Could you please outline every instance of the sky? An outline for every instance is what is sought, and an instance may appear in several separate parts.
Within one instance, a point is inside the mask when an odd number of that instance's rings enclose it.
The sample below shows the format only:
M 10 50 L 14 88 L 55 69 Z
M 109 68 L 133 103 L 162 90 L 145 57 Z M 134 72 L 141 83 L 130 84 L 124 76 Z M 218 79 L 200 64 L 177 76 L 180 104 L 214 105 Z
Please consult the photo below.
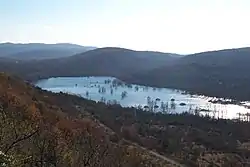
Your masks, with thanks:
M 87 46 L 108 47 L 120 47 L 138 50 L 149 50 L 185 54 L 193 53 L 211 50 L 216 50 L 229 48 L 250 47 L 250 23 L 249 19 L 250 13 L 250 0 L 0 0 L 0 42 L 27 43 L 73 43 Z

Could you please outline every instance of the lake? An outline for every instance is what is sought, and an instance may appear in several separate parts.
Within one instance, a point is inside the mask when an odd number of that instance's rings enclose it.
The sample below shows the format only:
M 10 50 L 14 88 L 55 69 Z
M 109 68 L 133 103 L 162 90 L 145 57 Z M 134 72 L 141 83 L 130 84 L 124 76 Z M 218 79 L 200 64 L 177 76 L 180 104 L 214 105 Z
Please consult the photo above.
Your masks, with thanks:
M 35 85 L 43 89 L 54 92 L 64 92 L 78 95 L 85 98 L 97 101 L 101 101 L 107 103 L 118 103 L 122 106 L 126 107 L 130 107 L 132 106 L 142 108 L 153 112 L 176 113 L 188 112 L 201 114 L 206 115 L 217 118 L 219 117 L 222 118 L 234 119 L 239 117 L 239 113 L 241 113 L 241 118 L 245 120 L 248 119 L 246 115 L 250 114 L 250 109 L 246 107 L 250 104 L 249 102 L 244 102 L 240 105 L 232 104 L 216 104 L 209 101 L 214 100 L 219 100 L 213 97 L 200 96 L 196 95 L 191 95 L 179 90 L 166 88 L 156 88 L 137 85 L 130 84 L 126 84 L 112 77 L 57 77 L 38 81 Z

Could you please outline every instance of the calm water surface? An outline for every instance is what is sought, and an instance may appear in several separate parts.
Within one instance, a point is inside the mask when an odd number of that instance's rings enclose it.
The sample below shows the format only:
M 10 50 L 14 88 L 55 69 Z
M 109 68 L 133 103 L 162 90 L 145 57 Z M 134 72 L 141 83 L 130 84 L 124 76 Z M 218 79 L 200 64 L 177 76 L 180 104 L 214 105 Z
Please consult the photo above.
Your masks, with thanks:
M 123 106 L 136 106 L 140 105 L 143 108 L 149 105 L 148 100 L 153 101 L 153 106 L 157 106 L 159 108 L 155 108 L 155 111 L 162 111 L 162 103 L 167 108 L 165 112 L 174 112 L 178 113 L 185 112 L 193 112 L 198 109 L 201 110 L 208 110 L 211 112 L 205 112 L 211 116 L 227 118 L 231 119 L 238 118 L 238 113 L 246 114 L 250 112 L 250 110 L 243 106 L 232 104 L 222 105 L 224 104 L 214 104 L 208 101 L 215 98 L 209 97 L 201 96 L 185 94 L 184 92 L 173 89 L 163 88 L 156 88 L 148 87 L 137 85 L 120 85 L 114 84 L 114 79 L 116 82 L 116 79 L 111 77 L 58 77 L 39 81 L 36 85 L 43 89 L 48 90 L 54 92 L 60 92 L 60 91 L 79 95 L 85 98 L 97 101 L 116 101 Z M 245 102 L 245 106 L 249 104 L 249 102 Z M 205 114 L 204 111 L 200 113 Z

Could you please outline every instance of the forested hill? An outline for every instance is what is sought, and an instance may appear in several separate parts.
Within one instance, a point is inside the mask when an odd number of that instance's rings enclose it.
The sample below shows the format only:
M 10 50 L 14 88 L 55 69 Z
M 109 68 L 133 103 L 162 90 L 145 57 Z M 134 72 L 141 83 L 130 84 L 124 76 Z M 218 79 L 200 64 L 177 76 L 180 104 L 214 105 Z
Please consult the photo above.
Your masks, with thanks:
M 179 58 L 179 56 L 175 54 L 155 52 L 150 52 L 136 51 L 120 48 L 100 48 L 65 58 L 35 61 L 19 61 L 7 62 L 4 60 L 0 61 L 0 70 L 9 72 L 20 76 L 25 79 L 32 80 L 36 80 L 40 78 L 46 78 L 54 76 L 91 76 L 89 75 L 98 76 L 112 76 L 120 78 L 122 76 L 130 76 L 138 72 L 138 73 L 148 71 L 171 63 Z
M 114 132 L 102 124 L 82 108 L 88 106 L 88 102 L 78 97 L 64 94 L 55 94 L 33 87 L 28 83 L 24 82 L 18 78 L 9 76 L 0 72 L 0 138 L 0 166 L 16 167 L 17 166 L 33 166 L 40 167 L 44 166 L 57 167 L 80 167 L 84 166 L 89 167 L 95 167 L 99 166 L 108 167 L 115 167 L 119 166 L 126 167 L 163 166 L 168 167 L 169 164 L 136 146 L 127 144 Z
M 249 73 L 250 69 L 249 62 L 250 64 L 250 48 L 239 48 L 237 49 L 231 49 L 216 51 L 207 52 L 190 55 L 183 57 L 176 61 L 172 64 L 150 71 L 151 72 L 139 73 L 124 80 L 131 82 L 155 86 L 160 87 L 170 87 L 177 88 L 190 91 L 195 93 L 199 93 L 211 96 L 225 97 L 230 98 L 242 100 L 250 100 L 250 77 Z

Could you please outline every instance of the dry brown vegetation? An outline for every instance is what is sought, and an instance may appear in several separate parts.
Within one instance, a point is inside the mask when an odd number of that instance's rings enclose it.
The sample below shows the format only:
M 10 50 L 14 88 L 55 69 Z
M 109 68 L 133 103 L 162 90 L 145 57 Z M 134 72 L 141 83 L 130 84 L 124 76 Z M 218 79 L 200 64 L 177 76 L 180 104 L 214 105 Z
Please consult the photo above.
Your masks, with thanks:
M 167 157 L 180 162 L 188 166 L 202 167 L 219 166 L 223 167 L 234 166 L 250 166 L 249 155 L 250 157 L 250 152 L 247 146 L 250 136 L 249 130 L 250 124 L 249 122 L 235 122 L 231 120 L 215 119 L 193 115 L 187 113 L 181 114 L 167 114 L 147 112 L 133 108 L 123 108 L 118 105 L 110 105 L 108 106 L 102 103 L 98 103 L 91 101 L 86 101 L 85 109 L 104 124 L 108 126 L 121 136 L 128 140 L 138 144 L 144 147 L 159 153 Z
M 171 162 L 153 153 L 157 153 L 187 166 L 202 167 L 220 166 L 221 167 L 242 167 L 249 166 L 249 141 L 250 135 L 249 130 L 250 124 L 246 122 L 236 122 L 229 120 L 214 120 L 209 118 L 186 114 L 176 115 L 147 112 L 133 108 L 123 108 L 118 105 L 106 105 L 103 103 L 98 103 L 75 96 L 62 93 L 53 93 L 41 90 L 17 78 L 11 77 L 5 74 L 0 74 L 0 166 L 6 163 L 10 166 L 24 166 L 47 167 L 59 166 L 72 167 L 84 166 L 91 167 L 109 167 L 174 166 Z
M 96 121 L 86 112 L 80 111 L 76 109 L 76 100 L 70 96 L 64 95 L 56 95 L 33 87 L 29 84 L 23 82 L 17 78 L 11 77 L 1 72 L 0 77 L 0 149 L 1 153 L 0 160 L 0 166 L 8 166 L 13 167 L 17 166 L 52 167 L 83 167 L 113 167 L 123 167 L 156 166 L 168 166 L 165 162 L 156 158 L 144 151 L 136 147 L 130 147 L 122 142 L 115 134 L 108 131 Z

